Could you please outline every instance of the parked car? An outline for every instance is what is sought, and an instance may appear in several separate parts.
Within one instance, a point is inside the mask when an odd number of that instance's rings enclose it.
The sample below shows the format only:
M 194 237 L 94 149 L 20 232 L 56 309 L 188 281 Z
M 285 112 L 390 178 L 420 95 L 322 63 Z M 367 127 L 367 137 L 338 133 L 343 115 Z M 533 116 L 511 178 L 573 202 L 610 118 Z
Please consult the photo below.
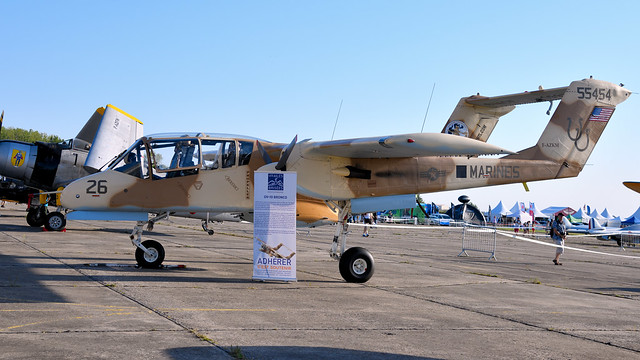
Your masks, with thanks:
M 430 225 L 434 225 L 449 226 L 451 222 L 452 219 L 448 215 L 444 214 L 430 214 L 428 224 Z

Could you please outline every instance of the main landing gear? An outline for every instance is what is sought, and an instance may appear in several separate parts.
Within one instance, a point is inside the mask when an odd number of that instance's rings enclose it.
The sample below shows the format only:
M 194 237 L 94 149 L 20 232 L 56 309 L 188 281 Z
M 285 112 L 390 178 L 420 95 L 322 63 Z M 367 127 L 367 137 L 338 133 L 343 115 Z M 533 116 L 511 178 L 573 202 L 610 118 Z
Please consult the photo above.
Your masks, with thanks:
M 335 207 L 339 209 L 338 217 L 339 221 L 336 227 L 336 231 L 330 252 L 330 256 L 335 259 L 339 260 L 339 266 L 340 274 L 346 282 L 363 283 L 369 280 L 373 276 L 374 270 L 374 260 L 369 251 L 361 247 L 352 247 L 345 251 L 346 245 L 346 238 L 348 231 L 348 225 L 347 220 L 351 210 L 351 204 L 348 199 L 347 201 L 340 201 L 338 204 L 332 203 Z M 340 242 L 340 252 L 337 251 Z
M 66 224 L 66 217 L 61 211 L 48 212 L 46 205 L 39 205 L 37 206 L 33 206 L 29 208 L 26 218 L 27 223 L 32 227 L 40 227 L 44 226 L 46 230 L 51 231 L 61 231 L 65 228 Z
M 162 245 L 158 242 L 154 240 L 147 240 L 143 242 L 141 239 L 144 225 L 147 225 L 147 230 L 151 231 L 155 223 L 168 217 L 170 213 L 166 212 L 158 215 L 146 222 L 144 221 L 138 221 L 130 236 L 131 241 L 137 248 L 135 254 L 136 261 L 140 267 L 147 268 L 159 268 L 164 260 L 165 256 L 165 251 Z
M 44 226 L 47 231 L 64 231 L 66 224 L 66 217 L 56 198 L 49 196 L 54 193 L 41 193 L 38 197 L 37 194 L 28 194 L 28 210 L 26 218 L 27 223 L 32 227 L 40 227 Z M 58 210 L 53 212 L 48 211 L 49 206 L 58 206 Z

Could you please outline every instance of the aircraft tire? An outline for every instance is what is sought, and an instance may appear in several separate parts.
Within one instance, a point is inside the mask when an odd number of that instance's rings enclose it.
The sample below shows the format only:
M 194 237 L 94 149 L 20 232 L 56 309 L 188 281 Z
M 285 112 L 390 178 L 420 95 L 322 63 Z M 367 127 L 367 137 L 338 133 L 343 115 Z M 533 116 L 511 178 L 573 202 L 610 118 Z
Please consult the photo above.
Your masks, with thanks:
M 363 283 L 369 280 L 373 276 L 374 270 L 374 260 L 369 251 L 361 247 L 351 247 L 341 256 L 339 263 L 339 268 L 341 275 L 345 281 L 355 283 Z
M 151 256 L 147 254 L 140 248 L 136 248 L 135 257 L 137 262 L 140 267 L 147 268 L 157 268 L 161 265 L 164 260 L 165 255 L 165 251 L 162 245 L 158 242 L 154 240 L 146 240 L 141 244 L 153 254 Z
M 64 215 L 60 212 L 52 212 L 47 215 L 44 222 L 44 226 L 46 230 L 51 231 L 61 231 L 65 228 L 66 224 L 66 219 Z
M 30 208 L 26 216 L 26 220 L 28 224 L 32 227 L 40 227 L 44 225 L 46 221 L 46 213 L 42 212 L 39 208 Z

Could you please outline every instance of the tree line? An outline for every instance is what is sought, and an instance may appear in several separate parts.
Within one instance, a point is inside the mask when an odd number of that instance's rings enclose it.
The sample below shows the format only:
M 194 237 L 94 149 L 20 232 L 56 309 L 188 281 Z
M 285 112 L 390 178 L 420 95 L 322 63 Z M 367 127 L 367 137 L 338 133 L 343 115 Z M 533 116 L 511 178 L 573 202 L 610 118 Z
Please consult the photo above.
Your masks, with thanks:
M 57 143 L 63 141 L 60 137 L 39 132 L 32 129 L 27 130 L 19 128 L 15 128 L 9 127 L 5 128 L 3 127 L 0 134 L 0 140 L 14 140 L 28 142 L 36 142 L 36 141 Z

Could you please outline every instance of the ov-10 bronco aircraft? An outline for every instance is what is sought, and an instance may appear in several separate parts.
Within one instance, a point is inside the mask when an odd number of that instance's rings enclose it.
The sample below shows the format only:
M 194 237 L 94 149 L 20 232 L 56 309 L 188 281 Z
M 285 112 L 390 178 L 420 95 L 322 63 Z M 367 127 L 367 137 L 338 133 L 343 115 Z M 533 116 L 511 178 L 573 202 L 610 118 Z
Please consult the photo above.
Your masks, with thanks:
M 62 191 L 61 203 L 64 207 L 80 211 L 108 211 L 122 213 L 156 213 L 160 215 L 149 220 L 149 226 L 169 212 L 238 212 L 250 214 L 253 210 L 253 180 L 255 171 L 297 171 L 297 191 L 299 195 L 321 200 L 338 210 L 339 216 L 330 254 L 339 261 L 340 273 L 347 282 L 366 282 L 374 273 L 374 259 L 368 251 L 357 246 L 346 250 L 347 219 L 351 212 L 352 203 L 359 199 L 470 188 L 578 176 L 618 104 L 626 100 L 632 93 L 618 85 L 593 79 L 582 79 L 565 87 L 492 97 L 474 96 L 463 98 L 457 106 L 442 133 L 420 133 L 318 142 L 293 140 L 290 144 L 274 143 L 251 137 L 201 133 L 142 137 L 105 170 L 73 182 Z M 500 117 L 514 109 L 515 105 L 555 100 L 561 100 L 541 136 L 534 145 L 516 153 L 485 142 Z M 139 221 L 130 237 L 136 248 L 136 260 L 142 266 L 155 267 L 162 263 L 165 251 L 160 244 L 152 240 L 142 241 L 142 229 L 146 221 Z M 483 155 L 503 155 L 491 158 Z

